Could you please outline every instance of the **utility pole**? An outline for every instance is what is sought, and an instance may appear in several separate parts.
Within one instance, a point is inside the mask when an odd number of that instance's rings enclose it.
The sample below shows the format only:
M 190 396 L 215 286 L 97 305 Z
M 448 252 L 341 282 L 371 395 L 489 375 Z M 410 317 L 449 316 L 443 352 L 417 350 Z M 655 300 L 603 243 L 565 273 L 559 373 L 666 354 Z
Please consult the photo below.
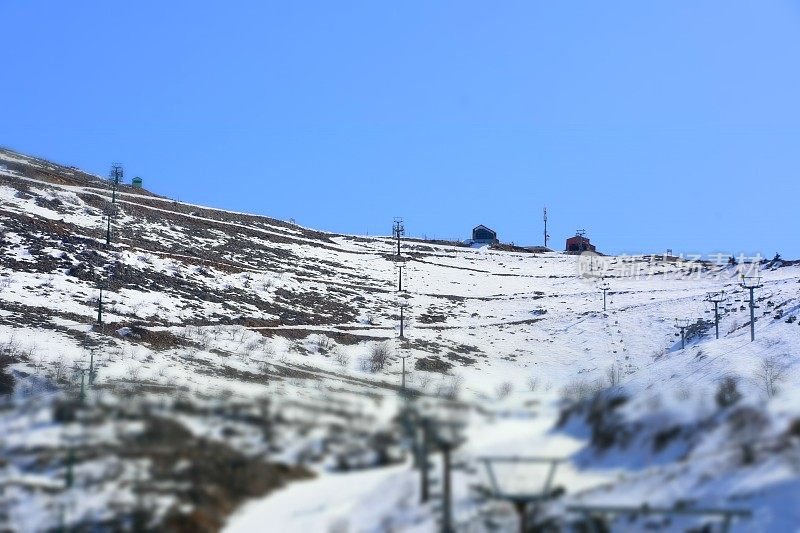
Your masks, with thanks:
M 600 289 L 603 293 L 603 310 L 606 311 L 607 309 L 606 300 L 607 302 L 606 293 L 610 290 L 610 286 L 607 282 L 603 282 L 599 287 Z
M 111 220 L 112 216 L 111 211 L 115 210 L 113 202 L 109 209 L 110 209 L 109 214 L 108 212 L 106 216 L 107 220 L 106 242 L 106 246 L 110 246 L 111 236 Z
M 399 338 L 404 340 L 404 309 L 408 306 L 407 302 L 402 300 L 397 303 L 400 309 L 400 329 Z
M 706 300 L 714 304 L 715 326 L 716 339 L 719 339 L 719 304 L 725 301 L 724 291 L 719 291 L 721 292 L 708 293 Z
M 85 369 L 81 368 L 79 370 L 81 378 L 81 382 L 79 400 L 80 404 L 83 405 L 85 404 Z
M 682 349 L 685 349 L 685 342 L 686 338 L 685 335 L 686 331 L 689 326 L 689 319 L 676 319 L 676 328 L 680 329 L 682 342 Z
M 460 434 L 462 426 L 454 420 L 438 420 L 436 426 L 434 436 L 438 448 L 442 453 L 442 514 L 441 531 L 444 533 L 455 533 L 453 521 L 452 506 L 452 452 L 463 442 L 463 438 Z
M 398 273 L 398 292 L 402 292 L 402 282 L 403 270 L 406 266 L 405 264 L 401 263 L 397 263 Z
M 408 355 L 403 355 L 399 357 L 402 361 L 402 382 L 401 389 L 404 394 L 406 391 L 406 359 L 410 356 Z
M 98 307 L 97 324 L 103 324 L 102 316 L 103 294 L 103 284 L 102 279 L 99 283 L 99 294 Z
M 755 316 L 755 310 L 758 306 L 755 305 L 754 290 L 762 287 L 760 276 L 742 276 L 741 286 L 749 291 L 750 324 L 751 338 L 751 343 L 755 338 L 754 330 Z
M 448 442 L 442 442 L 440 445 L 442 451 L 443 461 L 443 473 L 442 514 L 442 531 L 445 533 L 454 533 L 452 521 L 451 472 L 452 472 L 451 459 L 452 445 Z
M 122 179 L 124 174 L 123 170 L 122 165 L 116 163 L 112 165 L 109 175 L 110 179 L 112 182 L 112 204 L 115 203 L 116 195 L 116 191 L 119 184 Z
M 393 235 L 396 239 L 397 245 L 397 251 L 396 253 L 398 259 L 401 255 L 401 236 L 405 234 L 404 222 L 402 217 L 395 217 L 393 224 Z
M 108 219 L 107 222 L 106 245 L 110 246 L 111 237 L 112 217 L 114 216 L 116 209 L 115 202 L 116 204 L 116 194 L 117 188 L 123 176 L 123 167 L 119 164 L 113 164 L 110 171 L 109 175 L 112 186 L 112 195 L 111 210 L 107 215 Z
M 90 351 L 89 379 L 88 380 L 89 385 L 92 386 L 93 384 L 95 374 L 94 367 L 94 351 L 92 348 Z
M 547 248 L 548 244 L 549 237 L 550 237 L 547 231 L 547 222 L 548 218 L 547 213 L 547 208 L 546 205 L 543 209 L 544 232 L 544 247 Z
M 420 480 L 421 484 L 420 491 L 421 498 L 421 503 L 426 503 L 429 499 L 430 495 L 429 490 L 429 460 L 428 456 L 430 436 L 430 419 L 423 417 L 420 421 L 420 432 L 421 430 L 419 451 L 420 455 L 420 472 L 421 476 Z
M 94 349 L 89 349 L 90 357 L 89 368 L 85 370 L 88 371 L 88 385 L 91 387 L 93 383 L 94 375 Z M 88 333 L 85 333 L 83 338 L 82 355 L 82 359 L 85 355 L 87 347 Z M 83 375 L 82 373 L 81 392 L 81 403 L 83 403 L 84 395 L 84 388 Z M 79 370 L 82 372 L 84 370 Z

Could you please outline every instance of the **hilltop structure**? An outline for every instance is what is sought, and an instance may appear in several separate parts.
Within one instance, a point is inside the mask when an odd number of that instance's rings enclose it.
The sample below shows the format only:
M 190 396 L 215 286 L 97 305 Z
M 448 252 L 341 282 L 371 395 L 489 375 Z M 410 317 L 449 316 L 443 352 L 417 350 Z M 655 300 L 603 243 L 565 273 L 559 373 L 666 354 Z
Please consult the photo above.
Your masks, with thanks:
M 573 253 L 580 253 L 586 251 L 596 252 L 596 248 L 584 234 L 579 233 L 574 236 L 567 239 L 566 244 L 565 251 Z
M 498 244 L 497 233 L 493 230 L 483 225 L 479 225 L 472 229 L 472 244 Z

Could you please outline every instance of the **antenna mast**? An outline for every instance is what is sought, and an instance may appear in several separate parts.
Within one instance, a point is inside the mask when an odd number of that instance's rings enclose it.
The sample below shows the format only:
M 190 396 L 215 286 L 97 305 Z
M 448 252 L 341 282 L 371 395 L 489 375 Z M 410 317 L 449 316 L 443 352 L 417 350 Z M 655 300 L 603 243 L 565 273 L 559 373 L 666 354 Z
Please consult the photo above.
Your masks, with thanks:
M 544 232 L 544 247 L 547 248 L 548 244 L 549 237 L 550 237 L 547 231 L 547 222 L 548 218 L 547 213 L 547 208 L 546 205 L 543 209 Z

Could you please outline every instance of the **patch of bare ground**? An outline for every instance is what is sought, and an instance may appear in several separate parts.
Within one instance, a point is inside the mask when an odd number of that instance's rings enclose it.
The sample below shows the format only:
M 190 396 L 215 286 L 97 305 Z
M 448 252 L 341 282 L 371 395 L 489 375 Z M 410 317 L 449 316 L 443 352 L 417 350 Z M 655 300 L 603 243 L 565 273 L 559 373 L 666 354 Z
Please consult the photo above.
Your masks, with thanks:
M 146 344 L 155 351 L 161 351 L 179 348 L 195 347 L 200 348 L 197 344 L 190 341 L 184 338 L 179 337 L 168 331 L 162 330 L 153 330 L 137 325 L 130 325 L 124 335 L 126 339 L 133 342 Z M 112 330 L 116 331 L 122 329 L 123 326 L 115 327 L 117 325 L 109 325 Z
M 184 505 L 175 505 L 168 511 L 162 530 L 179 532 L 218 531 L 230 513 L 247 499 L 263 495 L 284 486 L 287 482 L 312 477 L 306 468 L 267 463 L 256 458 L 249 458 L 222 443 L 195 437 L 179 423 L 173 420 L 156 416 L 146 416 L 144 432 L 125 442 L 120 452 L 123 457 L 150 459 L 150 475 L 154 483 L 169 481 L 170 491 Z M 185 504 L 189 504 L 189 512 L 184 512 Z M 179 464 L 183 465 L 179 470 L 174 467 Z
M 510 244 L 501 243 L 499 244 L 490 245 L 490 249 L 500 251 L 504 251 L 521 253 L 530 254 L 534 252 L 527 248 Z
M 446 354 L 447 359 L 454 361 L 461 365 L 471 365 L 478 361 L 473 358 L 451 351 Z
M 337 344 L 344 345 L 354 345 L 368 341 L 383 341 L 388 337 L 383 337 L 350 333 L 339 331 L 322 331 L 310 329 L 292 328 L 283 328 L 278 326 L 258 329 L 254 330 L 266 337 L 273 338 L 282 338 L 290 340 L 298 340 L 305 339 L 312 335 L 323 335 L 332 340 Z
M 226 365 L 222 366 L 203 365 L 198 367 L 197 371 L 201 374 L 224 378 L 232 381 L 246 383 L 268 384 L 274 381 L 286 378 L 316 378 L 303 372 L 294 372 L 284 369 L 277 369 L 274 371 L 269 371 L 252 372 L 245 370 L 236 369 Z
M 444 323 L 447 319 L 447 315 L 436 307 L 434 306 L 430 306 L 427 310 L 418 317 L 418 322 L 425 324 Z
M 437 356 L 427 356 L 415 359 L 415 369 L 430 372 L 447 373 L 453 366 L 453 365 Z

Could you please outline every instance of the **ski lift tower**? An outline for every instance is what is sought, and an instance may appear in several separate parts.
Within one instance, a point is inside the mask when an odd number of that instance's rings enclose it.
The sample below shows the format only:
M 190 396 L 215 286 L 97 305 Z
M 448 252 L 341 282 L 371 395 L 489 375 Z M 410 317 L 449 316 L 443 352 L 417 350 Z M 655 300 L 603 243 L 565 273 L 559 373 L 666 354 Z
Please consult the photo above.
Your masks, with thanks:
M 393 223 L 393 235 L 396 239 L 397 247 L 396 255 L 398 260 L 400 259 L 401 255 L 401 238 L 405 233 L 404 222 L 402 217 L 395 217 Z
M 607 281 L 603 280 L 599 286 L 599 291 L 600 289 L 603 293 L 603 311 L 605 312 L 607 309 L 607 292 L 611 289 L 610 285 Z
M 723 291 L 711 292 L 707 294 L 706 300 L 714 305 L 715 327 L 716 339 L 719 339 L 719 320 L 720 316 L 719 311 L 719 304 L 726 302 L 726 296 L 724 290 Z
M 529 511 L 533 511 L 544 502 L 560 496 L 563 490 L 552 487 L 558 465 L 567 461 L 565 458 L 529 456 L 528 457 L 512 456 L 494 456 L 477 459 L 484 465 L 490 486 L 479 489 L 484 495 L 490 499 L 505 501 L 512 504 L 519 517 L 519 532 L 524 533 L 529 530 L 528 523 L 530 516 Z M 531 480 L 539 478 L 544 473 L 544 478 L 540 486 L 531 486 Z
M 684 319 L 675 318 L 676 322 L 675 327 L 679 329 L 682 343 L 682 349 L 685 349 L 686 335 L 686 331 L 689 327 L 690 323 L 689 319 L 682 318 Z
M 751 342 L 754 341 L 755 335 L 754 336 L 755 309 L 759 306 L 755 305 L 754 295 L 754 291 L 762 287 L 761 276 L 742 276 L 741 286 L 745 289 L 749 291 L 750 324 L 751 338 Z

